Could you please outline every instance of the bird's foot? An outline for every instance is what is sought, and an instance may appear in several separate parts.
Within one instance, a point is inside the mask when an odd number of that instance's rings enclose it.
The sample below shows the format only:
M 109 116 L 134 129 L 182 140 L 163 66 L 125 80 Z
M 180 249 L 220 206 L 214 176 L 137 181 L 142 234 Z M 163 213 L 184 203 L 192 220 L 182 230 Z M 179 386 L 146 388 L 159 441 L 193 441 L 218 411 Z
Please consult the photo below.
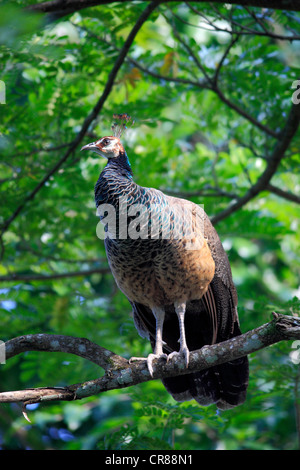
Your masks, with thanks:
M 154 359 L 158 359 L 159 360 L 163 358 L 163 360 L 164 358 L 167 362 L 168 358 L 167 354 L 163 353 L 158 354 L 152 353 L 148 355 L 147 360 L 147 365 L 149 372 L 152 378 L 153 376 L 153 366 L 152 364 Z
M 141 357 L 132 357 L 129 359 L 129 363 L 132 363 L 136 361 L 146 361 L 149 372 L 151 376 L 152 378 L 153 376 L 153 366 L 152 364 L 154 359 L 158 359 L 159 360 L 163 358 L 164 359 L 167 361 L 168 359 L 168 355 L 164 353 L 158 354 L 150 353 L 147 358 Z
M 167 362 L 175 357 L 179 359 L 180 360 L 184 360 L 185 367 L 188 368 L 189 363 L 189 359 L 190 353 L 188 348 L 186 347 L 182 348 L 181 347 L 180 351 L 174 351 L 168 355 Z

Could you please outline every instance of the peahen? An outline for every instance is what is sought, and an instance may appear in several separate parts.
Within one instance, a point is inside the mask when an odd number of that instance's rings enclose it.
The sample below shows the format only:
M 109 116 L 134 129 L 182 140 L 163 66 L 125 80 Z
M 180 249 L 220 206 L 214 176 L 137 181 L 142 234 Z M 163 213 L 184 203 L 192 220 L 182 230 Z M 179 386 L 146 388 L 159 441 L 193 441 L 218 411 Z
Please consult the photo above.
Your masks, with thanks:
M 119 288 L 127 297 L 132 306 L 135 325 L 140 335 L 150 340 L 154 352 L 147 357 L 148 370 L 153 374 L 153 359 L 163 357 L 167 359 L 177 355 L 184 359 L 187 369 L 189 361 L 189 352 L 198 349 L 205 345 L 221 342 L 240 334 L 237 306 L 237 295 L 232 279 L 230 264 L 216 231 L 203 209 L 189 201 L 169 196 L 156 189 L 141 187 L 133 181 L 133 173 L 125 150 L 118 137 L 109 136 L 84 146 L 81 150 L 92 150 L 108 160 L 95 186 L 95 202 L 105 228 L 105 247 L 110 268 Z M 170 378 L 163 379 L 163 384 L 176 401 L 195 399 L 201 405 L 216 404 L 219 409 L 229 409 L 244 402 L 248 383 L 248 361 L 246 356 L 236 360 L 198 372 Z M 113 208 L 113 214 L 109 216 L 109 208 Z

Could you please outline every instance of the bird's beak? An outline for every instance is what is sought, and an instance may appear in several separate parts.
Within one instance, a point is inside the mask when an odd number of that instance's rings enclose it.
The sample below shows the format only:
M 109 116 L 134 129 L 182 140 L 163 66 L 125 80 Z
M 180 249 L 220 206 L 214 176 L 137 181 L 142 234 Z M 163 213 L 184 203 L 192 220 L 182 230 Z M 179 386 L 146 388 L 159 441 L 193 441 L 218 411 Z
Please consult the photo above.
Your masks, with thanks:
M 90 143 L 86 145 L 81 148 L 81 152 L 83 150 L 88 150 L 97 152 L 99 150 L 95 143 L 96 142 L 91 142 L 93 143 Z

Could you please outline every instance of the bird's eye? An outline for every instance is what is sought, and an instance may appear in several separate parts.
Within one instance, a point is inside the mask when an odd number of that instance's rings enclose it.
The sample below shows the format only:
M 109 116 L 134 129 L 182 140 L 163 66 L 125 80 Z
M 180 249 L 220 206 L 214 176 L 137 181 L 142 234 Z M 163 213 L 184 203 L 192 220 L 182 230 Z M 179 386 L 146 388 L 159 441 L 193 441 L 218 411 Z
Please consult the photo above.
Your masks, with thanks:
M 109 144 L 109 140 L 107 139 L 106 139 L 102 142 L 104 146 L 108 145 Z

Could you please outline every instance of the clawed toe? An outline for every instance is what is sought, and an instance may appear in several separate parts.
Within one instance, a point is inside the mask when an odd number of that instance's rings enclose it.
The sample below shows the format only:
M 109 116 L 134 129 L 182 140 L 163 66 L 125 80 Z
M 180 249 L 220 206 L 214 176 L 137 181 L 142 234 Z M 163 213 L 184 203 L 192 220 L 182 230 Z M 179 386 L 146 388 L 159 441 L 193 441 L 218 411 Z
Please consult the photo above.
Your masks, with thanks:
M 153 366 L 152 364 L 154 359 L 162 359 L 162 358 L 166 360 L 167 362 L 168 358 L 167 354 L 164 353 L 160 354 L 154 354 L 152 353 L 148 355 L 147 362 L 148 369 L 151 376 L 152 378 L 153 376 Z
M 168 361 L 168 357 L 167 354 L 161 353 L 163 354 L 158 354 L 150 353 L 147 358 L 141 357 L 132 357 L 128 360 L 130 364 L 134 362 L 142 361 L 146 361 L 149 372 L 152 378 L 153 376 L 153 360 L 156 359 L 160 360 L 161 359 Z
M 188 348 L 184 348 L 179 351 L 174 351 L 168 355 L 164 353 L 158 354 L 153 353 L 149 354 L 147 358 L 141 357 L 132 357 L 129 359 L 129 363 L 132 363 L 138 361 L 146 361 L 149 372 L 151 376 L 152 378 L 153 376 L 153 360 L 155 359 L 159 359 L 157 360 L 163 359 L 167 361 L 168 362 L 174 358 L 174 357 L 179 359 L 179 362 L 183 360 L 186 368 L 188 368 L 189 363 L 189 359 L 190 353 Z
M 134 362 L 143 361 L 147 361 L 147 358 L 141 357 L 131 357 L 128 361 L 130 364 Z
M 176 357 L 180 360 L 184 359 L 184 363 L 186 368 L 188 368 L 189 362 L 189 356 L 190 354 L 188 348 L 185 348 L 179 351 L 174 351 L 168 355 L 167 362 L 168 362 L 175 357 Z

